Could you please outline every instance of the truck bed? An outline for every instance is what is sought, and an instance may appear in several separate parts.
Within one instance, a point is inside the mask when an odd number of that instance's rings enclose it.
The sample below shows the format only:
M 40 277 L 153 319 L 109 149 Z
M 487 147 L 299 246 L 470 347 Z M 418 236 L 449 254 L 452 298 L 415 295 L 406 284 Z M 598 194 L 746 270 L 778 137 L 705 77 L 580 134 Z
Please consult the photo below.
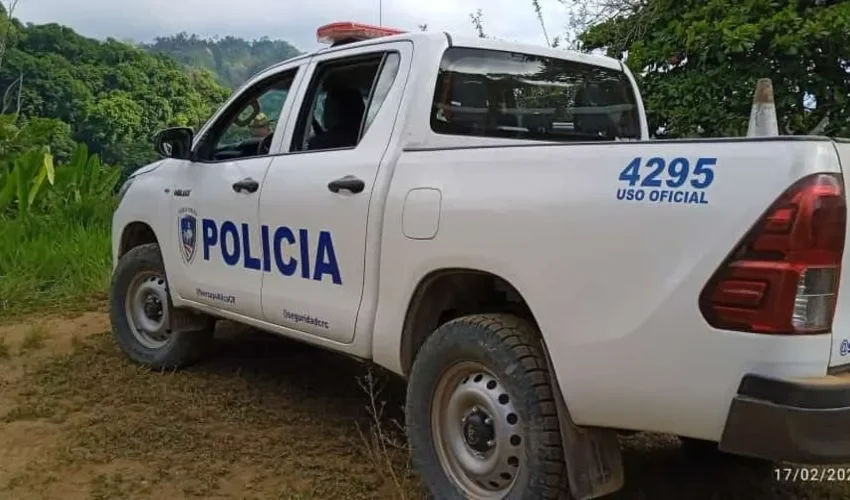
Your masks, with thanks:
M 381 290 L 413 286 L 396 280 L 421 277 L 428 269 L 450 267 L 479 269 L 505 278 L 524 296 L 540 326 L 568 407 L 577 424 L 661 431 L 719 440 L 728 408 L 744 372 L 793 376 L 824 376 L 834 352 L 832 334 L 798 336 L 758 335 L 719 330 L 708 325 L 699 308 L 699 294 L 720 264 L 763 213 L 792 183 L 812 173 L 841 173 L 836 147 L 847 162 L 850 144 L 817 137 L 780 137 L 752 139 L 723 139 L 406 149 L 396 165 L 386 209 L 381 270 Z M 405 237 L 402 226 L 408 191 L 425 187 L 441 191 L 437 236 L 425 242 Z M 836 325 L 843 333 L 850 325 L 850 308 L 840 307 Z M 404 307 L 390 299 L 380 307 L 403 312 Z

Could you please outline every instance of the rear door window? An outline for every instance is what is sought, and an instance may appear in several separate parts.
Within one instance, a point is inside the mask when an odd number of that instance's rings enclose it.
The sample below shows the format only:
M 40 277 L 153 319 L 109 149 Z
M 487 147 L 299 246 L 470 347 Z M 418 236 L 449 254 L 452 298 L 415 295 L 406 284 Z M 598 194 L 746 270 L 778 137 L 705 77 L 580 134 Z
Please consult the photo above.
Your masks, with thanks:
M 290 151 L 308 151 L 356 147 L 369 128 L 392 85 L 398 72 L 400 57 L 397 52 L 380 52 L 325 61 L 318 66 L 303 104 Z
M 622 71 L 561 59 L 518 53 L 481 49 L 454 47 L 446 50 L 441 62 L 430 119 L 432 131 L 441 134 L 565 141 L 636 139 L 640 137 L 640 124 L 637 103 L 630 81 Z

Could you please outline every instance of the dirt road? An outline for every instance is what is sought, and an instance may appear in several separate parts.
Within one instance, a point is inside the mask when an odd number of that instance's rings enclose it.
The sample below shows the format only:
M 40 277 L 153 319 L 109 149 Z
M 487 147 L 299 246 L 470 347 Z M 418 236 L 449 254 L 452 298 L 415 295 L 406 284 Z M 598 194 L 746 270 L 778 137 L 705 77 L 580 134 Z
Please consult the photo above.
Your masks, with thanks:
M 371 416 L 366 365 L 300 344 L 222 323 L 217 333 L 217 349 L 209 361 L 182 372 L 156 374 L 131 364 L 118 352 L 108 333 L 108 318 L 101 311 L 66 317 L 34 318 L 0 326 L 0 499 L 224 498 L 231 499 L 357 499 L 422 498 L 421 490 L 408 469 L 403 445 L 392 419 L 400 419 L 404 388 L 392 378 L 376 401 L 387 404 L 379 427 Z M 683 454 L 676 439 L 642 434 L 625 439 L 627 487 L 611 499 L 792 499 L 833 500 L 850 498 L 850 482 L 810 484 L 775 481 L 772 466 L 745 462 L 698 459 Z M 397 443 L 380 446 L 373 437 L 376 430 Z

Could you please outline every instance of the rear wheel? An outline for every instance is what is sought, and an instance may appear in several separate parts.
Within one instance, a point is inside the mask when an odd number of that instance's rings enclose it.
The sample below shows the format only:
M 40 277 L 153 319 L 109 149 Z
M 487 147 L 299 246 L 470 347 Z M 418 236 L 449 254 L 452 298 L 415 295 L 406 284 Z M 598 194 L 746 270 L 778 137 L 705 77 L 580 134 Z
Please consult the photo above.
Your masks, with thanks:
M 122 351 L 136 362 L 158 369 L 178 368 L 194 362 L 204 354 L 212 338 L 212 328 L 195 331 L 172 332 L 170 328 L 172 309 L 164 267 L 158 244 L 152 243 L 135 247 L 121 257 L 113 274 L 110 292 L 110 314 L 113 333 Z
M 547 367 L 534 328 L 524 320 L 510 315 L 487 314 L 463 317 L 444 324 L 429 337 L 419 352 L 412 368 L 407 396 L 406 420 L 413 461 L 417 471 L 436 499 L 553 499 L 566 489 L 566 472 L 555 406 Z

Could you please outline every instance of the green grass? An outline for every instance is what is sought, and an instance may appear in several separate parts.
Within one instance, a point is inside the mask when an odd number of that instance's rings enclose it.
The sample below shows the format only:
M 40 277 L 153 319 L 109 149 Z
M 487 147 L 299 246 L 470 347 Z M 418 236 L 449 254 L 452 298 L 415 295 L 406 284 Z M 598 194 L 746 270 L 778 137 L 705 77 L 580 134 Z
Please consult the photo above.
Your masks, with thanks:
M 0 219 L 0 319 L 29 312 L 88 305 L 94 300 L 102 299 L 107 288 L 111 269 L 111 201 L 100 206 L 65 211 L 48 215 L 37 215 L 24 219 Z

